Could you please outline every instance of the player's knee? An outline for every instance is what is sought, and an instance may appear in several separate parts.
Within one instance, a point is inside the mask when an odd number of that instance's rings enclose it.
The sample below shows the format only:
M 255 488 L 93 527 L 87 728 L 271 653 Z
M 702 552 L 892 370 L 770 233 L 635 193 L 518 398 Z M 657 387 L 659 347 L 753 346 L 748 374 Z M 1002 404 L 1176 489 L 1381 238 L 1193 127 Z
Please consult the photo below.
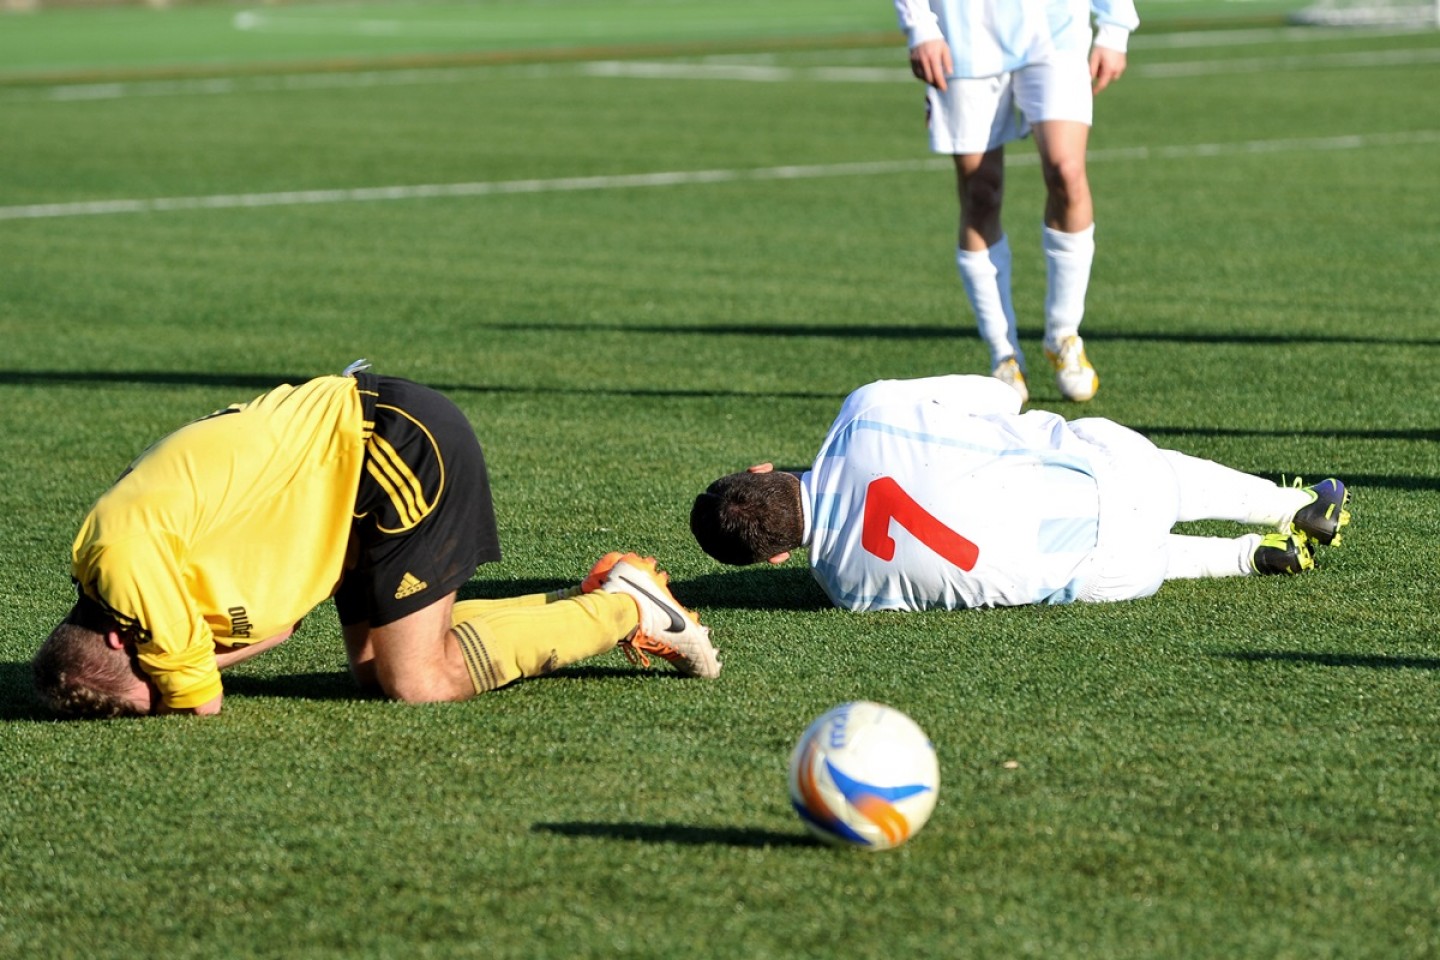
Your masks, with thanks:
M 985 177 L 972 177 L 963 184 L 960 191 L 960 203 L 963 214 L 970 223 L 978 225 L 998 219 L 1003 198 L 1003 185 L 1001 181 Z
M 437 671 L 387 670 L 382 667 L 377 673 L 379 685 L 387 697 L 406 703 L 417 704 L 442 702 L 464 699 L 463 690 L 459 690 Z
M 420 682 L 406 681 L 398 683 L 382 684 L 384 691 L 391 699 L 410 704 L 422 704 L 444 702 L 457 699 L 449 690 L 438 685 Z
M 1044 173 L 1045 185 L 1053 203 L 1064 205 L 1082 201 L 1089 197 L 1089 189 L 1085 163 L 1083 156 L 1065 158 L 1046 166 Z

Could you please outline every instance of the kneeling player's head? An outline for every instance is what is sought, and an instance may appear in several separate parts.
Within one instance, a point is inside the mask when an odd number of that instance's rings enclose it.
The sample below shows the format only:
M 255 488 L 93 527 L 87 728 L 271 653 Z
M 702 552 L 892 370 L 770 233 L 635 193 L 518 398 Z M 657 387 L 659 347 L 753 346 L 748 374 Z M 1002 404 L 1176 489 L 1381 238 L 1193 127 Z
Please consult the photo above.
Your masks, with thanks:
M 702 550 L 721 563 L 740 566 L 762 562 L 802 546 L 804 527 L 798 478 L 789 472 L 737 472 L 718 479 L 696 498 L 690 516 L 691 531 Z
M 83 597 L 50 634 L 32 660 L 33 682 L 38 697 L 47 708 L 65 718 L 109 718 L 146 715 L 152 712 L 157 692 L 139 666 L 133 643 L 122 640 L 117 625 L 93 601 Z

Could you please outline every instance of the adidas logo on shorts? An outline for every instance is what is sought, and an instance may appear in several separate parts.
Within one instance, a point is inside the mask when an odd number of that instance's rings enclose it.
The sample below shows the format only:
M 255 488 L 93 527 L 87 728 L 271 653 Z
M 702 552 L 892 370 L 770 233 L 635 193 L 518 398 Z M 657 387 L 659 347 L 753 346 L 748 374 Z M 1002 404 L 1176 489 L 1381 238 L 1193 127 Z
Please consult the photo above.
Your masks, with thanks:
M 403 577 L 394 595 L 395 599 L 403 599 L 426 589 L 428 584 L 407 571 Z

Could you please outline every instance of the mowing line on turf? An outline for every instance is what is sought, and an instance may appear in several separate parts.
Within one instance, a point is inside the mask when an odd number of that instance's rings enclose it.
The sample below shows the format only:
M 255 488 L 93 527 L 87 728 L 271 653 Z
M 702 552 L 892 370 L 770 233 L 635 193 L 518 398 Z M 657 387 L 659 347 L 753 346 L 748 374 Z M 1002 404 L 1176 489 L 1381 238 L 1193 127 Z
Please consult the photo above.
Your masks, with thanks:
M 541 80 L 575 76 L 606 79 L 677 80 L 770 83 L 864 83 L 915 84 L 908 67 L 824 66 L 792 67 L 775 64 L 711 59 L 704 62 L 640 60 L 600 60 L 569 64 L 545 64 L 348 71 L 250 76 L 57 84 L 41 87 L 0 90 L 0 100 L 7 102 L 45 102 L 62 103 L 177 96 L 200 96 L 460 84 L 497 76 Z M 1262 58 L 1230 58 L 1132 64 L 1128 73 L 1144 78 L 1165 78 L 1223 74 L 1376 68 L 1440 63 L 1440 48 L 1426 49 L 1372 50 Z
M 679 80 L 724 80 L 750 82 L 861 83 L 917 83 L 908 68 L 872 67 L 786 67 L 774 65 L 731 63 L 691 63 L 648 61 L 598 61 L 577 65 L 580 72 L 589 77 Z M 1228 58 L 1131 65 L 1129 74 L 1145 78 L 1313 70 L 1331 70 L 1420 65 L 1440 62 L 1440 48 L 1366 51 L 1259 58 Z
M 411 185 L 139 199 L 122 199 L 0 207 L 0 221 L 147 213 L 448 198 L 652 188 L 688 185 L 886 175 L 927 170 L 949 170 L 953 162 L 948 158 L 921 159 L 809 165 L 660 172 L 622 175 Z M 1283 152 L 1313 152 L 1440 143 L 1440 129 L 1410 132 L 1150 147 L 1144 146 L 1091 151 L 1091 162 L 1233 156 Z M 1007 161 L 1016 165 L 1033 165 L 1038 159 L 1032 154 L 1022 154 Z

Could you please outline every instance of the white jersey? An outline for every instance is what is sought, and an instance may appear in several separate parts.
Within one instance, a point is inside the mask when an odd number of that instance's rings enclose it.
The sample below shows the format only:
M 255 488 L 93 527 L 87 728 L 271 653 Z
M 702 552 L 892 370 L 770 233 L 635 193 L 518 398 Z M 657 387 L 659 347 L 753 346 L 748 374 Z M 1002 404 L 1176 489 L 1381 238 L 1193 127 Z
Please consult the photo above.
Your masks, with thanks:
M 955 77 L 971 78 L 995 76 L 1050 59 L 1056 53 L 1087 53 L 1092 39 L 1090 18 L 1093 13 L 1099 31 L 1095 41 L 1098 45 L 1125 52 L 1129 34 L 1140 25 L 1133 0 L 894 0 L 899 22 L 910 47 L 932 40 L 945 39 L 951 48 Z
M 849 395 L 810 470 L 801 477 L 809 559 L 814 575 L 836 606 L 853 610 L 913 610 L 1071 602 L 1083 591 L 1097 541 L 1099 501 L 1093 446 L 1078 438 L 1059 415 L 1038 411 L 1019 414 L 1019 397 L 1006 383 L 984 376 L 948 376 L 917 380 L 879 381 Z

